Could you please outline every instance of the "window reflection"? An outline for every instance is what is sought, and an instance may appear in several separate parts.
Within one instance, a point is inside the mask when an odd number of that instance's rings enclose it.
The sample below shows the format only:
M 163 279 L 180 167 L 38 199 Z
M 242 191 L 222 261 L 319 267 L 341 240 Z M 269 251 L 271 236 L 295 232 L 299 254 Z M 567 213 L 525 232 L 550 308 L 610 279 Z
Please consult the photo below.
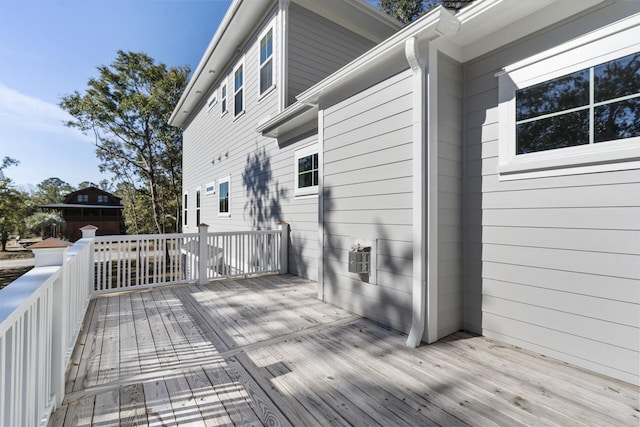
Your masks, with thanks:
M 583 70 L 518 91 L 516 103 L 517 105 L 516 116 L 517 120 L 522 120 L 555 112 L 566 110 L 589 104 L 589 74 L 588 70 Z

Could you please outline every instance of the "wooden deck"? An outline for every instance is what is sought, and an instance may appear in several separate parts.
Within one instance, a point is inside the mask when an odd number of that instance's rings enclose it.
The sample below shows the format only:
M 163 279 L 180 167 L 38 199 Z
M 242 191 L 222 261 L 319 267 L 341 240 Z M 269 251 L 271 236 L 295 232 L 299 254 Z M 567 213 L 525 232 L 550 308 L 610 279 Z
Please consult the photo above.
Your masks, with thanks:
M 385 426 L 472 425 L 590 425 L 639 425 L 639 387 L 603 377 L 514 347 L 460 332 L 435 344 L 414 349 L 403 346 L 407 337 L 316 299 L 315 283 L 292 276 L 266 276 L 254 279 L 221 281 L 204 286 L 179 286 L 100 297 L 92 301 L 81 336 L 73 354 L 64 405 L 52 417 L 50 426 L 167 425 L 263 425 L 274 426 L 381 425 Z

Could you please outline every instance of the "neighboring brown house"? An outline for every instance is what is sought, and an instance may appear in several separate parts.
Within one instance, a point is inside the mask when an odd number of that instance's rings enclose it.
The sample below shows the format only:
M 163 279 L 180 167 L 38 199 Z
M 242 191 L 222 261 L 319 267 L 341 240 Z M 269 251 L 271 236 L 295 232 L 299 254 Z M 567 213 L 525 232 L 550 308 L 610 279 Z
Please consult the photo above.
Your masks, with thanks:
M 121 199 L 110 193 L 94 187 L 89 187 L 68 194 L 62 203 L 50 204 L 41 206 L 42 210 L 56 211 L 61 215 L 66 224 L 61 236 L 71 241 L 77 241 L 81 236 L 80 228 L 87 225 L 98 226 L 97 235 L 111 235 L 124 234 L 125 230 L 122 212 L 124 207 L 121 203 Z

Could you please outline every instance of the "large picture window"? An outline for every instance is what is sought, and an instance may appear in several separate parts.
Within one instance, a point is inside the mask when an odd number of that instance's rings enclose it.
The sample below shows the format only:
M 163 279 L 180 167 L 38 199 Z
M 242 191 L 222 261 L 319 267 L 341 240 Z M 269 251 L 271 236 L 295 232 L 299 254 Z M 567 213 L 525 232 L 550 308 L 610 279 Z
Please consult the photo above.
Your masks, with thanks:
M 230 216 L 230 177 L 228 176 L 223 178 L 218 181 L 219 210 L 219 216 Z
M 260 53 L 259 51 L 260 59 L 260 93 L 261 95 L 273 86 L 273 70 L 274 66 L 273 57 L 273 30 L 271 27 L 260 40 Z
M 635 16 L 590 33 L 506 67 L 498 73 L 499 121 L 497 126 L 499 139 L 499 161 L 497 169 L 500 180 L 522 179 L 636 169 L 640 166 L 640 16 Z
M 295 156 L 295 195 L 302 195 L 317 194 L 318 190 L 319 174 L 319 157 L 317 144 L 315 144 L 296 151 Z
M 516 126 L 517 154 L 524 154 L 534 152 L 635 137 L 640 136 L 640 53 L 634 53 L 629 55 L 516 91 Z

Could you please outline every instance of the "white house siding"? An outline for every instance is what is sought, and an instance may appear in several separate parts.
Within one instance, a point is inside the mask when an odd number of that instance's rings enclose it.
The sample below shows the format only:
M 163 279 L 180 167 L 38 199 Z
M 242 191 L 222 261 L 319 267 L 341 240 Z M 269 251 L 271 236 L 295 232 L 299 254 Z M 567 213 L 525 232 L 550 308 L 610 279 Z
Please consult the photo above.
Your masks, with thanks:
M 288 104 L 295 102 L 295 96 L 302 92 L 359 56 L 374 46 L 373 42 L 341 26 L 298 5 L 291 3 L 289 9 L 288 50 Z
M 462 134 L 462 65 L 440 53 L 438 60 L 438 218 L 438 336 L 443 337 L 463 328 L 462 250 Z
M 497 52 L 493 52 L 465 65 L 464 235 L 465 241 L 465 328 L 630 382 L 638 383 L 640 324 L 640 170 L 634 170 L 508 181 L 499 181 L 496 170 L 498 163 L 498 79 L 493 75 L 503 67 L 600 27 L 638 10 L 632 2 L 616 2 L 523 40 Z
M 409 331 L 411 316 L 412 266 L 412 78 L 410 70 L 394 76 L 324 110 L 324 220 L 323 224 L 324 242 L 324 295 L 326 300 L 402 331 Z M 368 241 L 377 240 L 377 283 L 368 283 L 367 279 L 348 272 L 348 252 L 357 239 Z
M 275 139 L 260 136 L 255 130 L 260 120 L 277 112 L 277 91 L 272 91 L 261 98 L 259 92 L 258 36 L 265 28 L 260 26 L 249 40 L 243 52 L 245 56 L 245 113 L 234 119 L 233 104 L 232 73 L 237 62 L 232 63 L 224 75 L 229 80 L 228 99 L 228 113 L 221 117 L 220 100 L 209 112 L 204 104 L 185 127 L 183 138 L 183 191 L 188 193 L 188 226 L 183 231 L 196 232 L 196 188 L 201 186 L 201 221 L 210 225 L 209 231 L 224 231 L 274 228 L 279 221 L 289 222 L 291 231 L 290 272 L 312 279 L 317 279 L 317 199 L 296 199 L 293 194 L 294 176 L 294 150 L 312 142 L 307 138 L 280 149 Z M 215 196 L 205 196 L 205 184 L 230 175 L 231 200 L 229 217 L 219 217 L 217 187 Z M 274 38 L 274 47 L 280 46 L 278 40 Z M 274 37 L 278 37 L 278 31 L 274 31 Z

